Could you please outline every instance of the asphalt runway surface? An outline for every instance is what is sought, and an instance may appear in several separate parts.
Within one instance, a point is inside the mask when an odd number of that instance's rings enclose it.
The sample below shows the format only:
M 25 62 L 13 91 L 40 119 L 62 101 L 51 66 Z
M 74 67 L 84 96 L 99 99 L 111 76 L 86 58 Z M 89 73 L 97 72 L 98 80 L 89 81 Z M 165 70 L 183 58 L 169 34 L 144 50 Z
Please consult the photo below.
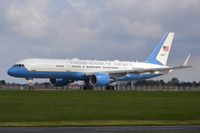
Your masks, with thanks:
M 0 133 L 124 133 L 141 132 L 163 132 L 200 132 L 200 126 L 119 126 L 115 127 L 116 126 L 112 127 L 48 127 L 24 128 L 0 128 Z

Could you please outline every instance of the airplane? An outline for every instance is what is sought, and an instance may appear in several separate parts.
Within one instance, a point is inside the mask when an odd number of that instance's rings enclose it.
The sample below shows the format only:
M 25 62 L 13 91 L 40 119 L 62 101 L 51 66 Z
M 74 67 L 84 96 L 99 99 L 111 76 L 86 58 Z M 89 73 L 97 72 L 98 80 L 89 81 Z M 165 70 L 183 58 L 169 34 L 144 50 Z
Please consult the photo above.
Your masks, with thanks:
M 32 80 L 35 78 L 45 78 L 49 79 L 51 84 L 57 87 L 61 87 L 73 82 L 78 81 L 84 81 L 84 89 L 91 89 L 95 86 L 106 86 L 107 89 L 114 89 L 113 83 L 115 83 L 118 81 L 127 81 L 142 80 L 152 78 L 166 74 L 174 70 L 178 69 L 189 68 L 193 66 L 187 65 L 190 57 L 190 53 L 183 64 L 178 66 L 172 67 L 166 65 L 168 59 L 172 44 L 174 36 L 174 32 L 169 32 L 165 34 L 157 45 L 155 49 L 145 62 L 135 62 L 114 60 L 114 61 L 85 60 L 80 60 L 76 58 L 72 59 L 51 59 L 33 58 L 21 60 L 16 63 L 7 71 L 8 75 L 15 77 L 24 78 L 29 81 L 29 85 L 32 86 Z

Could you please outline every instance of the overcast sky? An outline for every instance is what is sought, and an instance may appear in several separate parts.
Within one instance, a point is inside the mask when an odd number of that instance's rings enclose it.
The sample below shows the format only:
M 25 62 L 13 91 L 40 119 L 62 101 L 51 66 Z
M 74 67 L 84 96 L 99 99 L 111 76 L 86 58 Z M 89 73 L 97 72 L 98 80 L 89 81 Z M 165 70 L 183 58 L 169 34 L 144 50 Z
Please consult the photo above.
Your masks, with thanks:
M 10 82 L 25 82 L 25 80 L 15 78 L 7 76 L 7 69 L 17 61 L 21 59 L 33 57 L 48 58 L 73 58 L 88 59 L 111 60 L 140 61 L 144 61 L 151 53 L 160 39 L 165 33 L 170 31 L 175 32 L 175 37 L 171 54 L 170 55 L 168 65 L 178 65 L 182 63 L 189 53 L 193 54 L 189 64 L 200 65 L 200 0 L 0 0 L 0 61 L 0 80 L 4 79 Z M 165 76 L 158 78 L 167 80 L 177 76 L 180 80 L 189 81 L 193 80 L 200 81 L 200 68 L 196 67 L 191 69 L 179 70 Z

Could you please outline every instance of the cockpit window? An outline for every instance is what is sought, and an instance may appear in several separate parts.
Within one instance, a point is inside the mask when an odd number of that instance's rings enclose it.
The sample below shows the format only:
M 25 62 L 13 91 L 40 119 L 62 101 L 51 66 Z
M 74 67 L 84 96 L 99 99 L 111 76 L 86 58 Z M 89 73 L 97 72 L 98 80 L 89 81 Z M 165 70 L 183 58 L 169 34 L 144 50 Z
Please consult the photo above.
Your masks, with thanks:
M 24 67 L 24 65 L 22 64 L 15 64 L 14 67 Z

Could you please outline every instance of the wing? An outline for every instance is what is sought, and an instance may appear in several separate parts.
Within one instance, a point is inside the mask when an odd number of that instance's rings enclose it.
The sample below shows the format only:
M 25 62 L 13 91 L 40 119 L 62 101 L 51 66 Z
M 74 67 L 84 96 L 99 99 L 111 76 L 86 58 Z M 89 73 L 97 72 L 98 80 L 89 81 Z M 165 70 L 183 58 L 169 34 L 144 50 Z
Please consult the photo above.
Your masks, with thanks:
M 108 73 L 114 77 L 117 76 L 121 76 L 129 74 L 138 74 L 136 75 L 148 73 L 149 74 L 163 74 L 167 73 L 176 69 L 181 69 L 193 67 L 194 66 L 184 66 L 182 65 L 180 66 L 173 67 L 159 68 L 143 69 L 128 70 L 120 71 L 116 71 L 106 72 L 104 73 Z
M 164 74 L 177 69 L 183 69 L 192 67 L 194 66 L 188 65 L 187 66 L 190 56 L 191 56 L 190 53 L 182 65 L 173 67 L 168 67 L 156 68 L 144 69 L 128 70 L 123 71 L 109 72 L 109 74 L 115 76 L 115 75 L 119 75 L 134 74 L 139 74 L 137 75 L 146 73 L 153 74 Z
M 114 77 L 123 76 L 129 74 L 137 74 L 137 75 L 149 73 L 147 74 L 165 74 L 174 70 L 179 69 L 183 69 L 192 67 L 194 66 L 187 65 L 188 61 L 190 57 L 190 55 L 188 55 L 188 56 L 182 65 L 173 67 L 167 67 L 167 66 L 159 68 L 154 68 L 142 69 L 126 70 L 122 70 L 108 71 L 104 71 L 100 73 L 105 73 L 111 75 L 109 76 Z M 95 73 L 87 73 L 87 75 L 91 75 Z

